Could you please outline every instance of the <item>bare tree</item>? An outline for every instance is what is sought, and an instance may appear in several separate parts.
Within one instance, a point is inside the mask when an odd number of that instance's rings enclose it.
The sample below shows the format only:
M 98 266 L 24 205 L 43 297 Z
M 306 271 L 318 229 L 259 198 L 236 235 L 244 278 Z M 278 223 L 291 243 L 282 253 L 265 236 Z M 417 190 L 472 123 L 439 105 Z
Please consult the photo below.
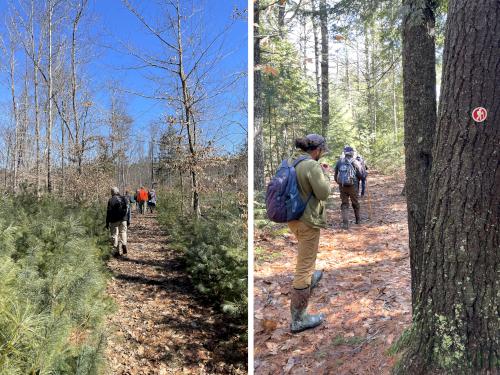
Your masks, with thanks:
M 203 24 L 202 19 L 196 18 L 197 26 L 192 22 L 197 13 L 187 14 L 188 5 L 181 6 L 180 1 L 166 0 L 160 2 L 164 9 L 166 23 L 154 23 L 141 13 L 137 7 L 127 0 L 123 0 L 124 5 L 139 21 L 148 33 L 153 36 L 170 56 L 154 56 L 129 48 L 129 52 L 141 63 L 140 68 L 152 69 L 157 72 L 161 72 L 161 77 L 156 78 L 170 81 L 172 85 L 170 95 L 164 95 L 164 88 L 155 95 L 142 95 L 168 102 L 174 107 L 181 127 L 184 131 L 189 157 L 187 164 L 191 181 L 192 201 L 192 210 L 195 217 L 200 217 L 200 195 L 199 176 L 204 146 L 200 134 L 203 116 L 206 112 L 210 102 L 224 93 L 236 83 L 240 76 L 233 76 L 226 79 L 220 78 L 217 83 L 210 81 L 210 77 L 215 71 L 223 57 L 224 38 L 230 26 L 225 27 L 210 38 L 200 34 L 199 25 Z M 190 20 L 191 24 L 184 24 Z

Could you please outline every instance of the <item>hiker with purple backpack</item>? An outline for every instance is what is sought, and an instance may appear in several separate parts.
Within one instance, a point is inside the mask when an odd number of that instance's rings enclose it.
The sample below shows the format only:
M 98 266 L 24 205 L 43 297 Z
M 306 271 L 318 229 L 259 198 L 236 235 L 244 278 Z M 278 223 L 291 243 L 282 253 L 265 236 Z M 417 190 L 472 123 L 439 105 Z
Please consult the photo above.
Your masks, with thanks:
M 298 150 L 290 159 L 284 160 L 276 175 L 270 183 L 267 190 L 266 201 L 267 212 L 270 219 L 277 222 L 287 222 L 290 230 L 296 237 L 298 241 L 298 252 L 291 296 L 291 332 L 295 333 L 318 326 L 324 321 L 324 314 L 313 315 L 306 312 L 311 290 L 317 286 L 322 276 L 322 271 L 315 271 L 315 266 L 320 236 L 320 229 L 326 227 L 327 223 L 325 203 L 331 192 L 327 165 L 318 162 L 328 151 L 325 139 L 321 136 L 316 134 L 310 134 L 303 138 L 296 139 L 295 145 Z
M 360 205 L 358 201 L 358 193 L 357 189 L 358 185 L 358 181 L 363 177 L 362 168 L 358 161 L 354 157 L 354 149 L 349 146 L 345 146 L 342 155 L 335 165 L 335 172 L 334 177 L 339 186 L 341 202 L 341 208 L 342 222 L 341 227 L 348 230 L 349 222 L 348 218 L 349 200 L 350 198 L 355 215 L 355 223 L 359 224 L 361 220 L 360 217 Z

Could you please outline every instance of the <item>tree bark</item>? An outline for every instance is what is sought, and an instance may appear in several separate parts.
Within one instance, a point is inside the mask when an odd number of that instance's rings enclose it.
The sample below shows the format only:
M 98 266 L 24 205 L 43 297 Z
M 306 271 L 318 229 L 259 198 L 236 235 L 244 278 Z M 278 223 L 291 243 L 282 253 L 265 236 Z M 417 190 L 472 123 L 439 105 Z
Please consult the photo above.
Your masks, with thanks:
M 318 0 L 312 0 L 312 17 L 311 15 L 312 20 L 314 40 L 315 69 L 316 91 L 317 95 L 316 100 L 317 98 L 317 104 L 318 112 L 321 113 L 321 87 L 320 64 L 320 52 L 319 31 L 318 12 L 316 2 Z
M 34 93 L 35 127 L 36 167 L 36 193 L 38 198 L 40 195 L 41 184 L 40 151 L 40 121 L 39 110 L 38 87 L 38 67 L 39 59 L 35 53 L 35 42 L 34 19 L 34 0 L 31 0 L 30 26 L 31 50 L 33 58 L 33 71 Z
M 9 71 L 11 91 L 12 111 L 13 116 L 14 120 L 14 146 L 12 159 L 13 167 L 13 176 L 12 187 L 15 192 L 17 190 L 18 172 L 18 162 L 17 162 L 19 150 L 20 142 L 19 135 L 20 131 L 19 127 L 18 108 L 16 99 L 15 88 L 15 68 L 16 64 L 15 59 L 15 51 L 14 44 L 12 43 L 10 52 Z
M 320 0 L 320 13 L 321 35 L 321 81 L 322 91 L 321 89 L 322 99 L 321 111 L 322 117 L 322 135 L 326 138 L 328 134 L 329 122 L 329 71 L 328 73 L 329 63 L 328 58 L 329 58 L 328 23 L 328 18 L 326 0 Z
M 500 296 L 498 292 L 500 288 L 500 232 L 499 228 L 500 208 L 500 97 L 497 92 L 500 85 L 500 3 L 496 0 L 481 0 L 475 1 L 455 0 L 449 2 L 448 23 L 445 38 L 442 90 L 436 136 L 433 148 L 433 163 L 430 177 L 426 219 L 426 234 L 422 263 L 421 284 L 417 296 L 413 327 L 407 351 L 397 371 L 401 374 L 427 374 L 438 368 L 444 373 L 467 374 L 497 374 L 500 366 Z M 474 123 L 470 112 L 479 105 L 489 111 L 487 120 L 482 123 Z M 421 180 L 416 184 L 407 184 L 409 198 L 414 185 L 423 185 Z
M 187 128 L 188 142 L 190 152 L 191 160 L 190 170 L 192 191 L 192 207 L 195 218 L 199 218 L 201 216 L 200 205 L 200 200 L 199 196 L 197 174 L 195 169 L 197 165 L 197 157 L 195 147 L 195 141 L 196 133 L 195 122 L 192 115 L 189 89 L 186 75 L 184 71 L 184 61 L 181 25 L 181 16 L 179 6 L 178 4 L 176 8 L 177 14 L 177 41 L 179 65 L 178 75 L 182 86 L 182 101 L 184 109 L 184 120 Z
M 48 0 L 48 69 L 48 113 L 46 134 L 47 160 L 46 158 L 47 168 L 47 190 L 49 194 L 52 192 L 52 178 L 51 173 L 52 169 L 51 160 L 51 144 L 53 121 L 53 111 L 52 107 L 53 97 L 52 57 L 52 24 L 53 8 L 52 1 Z
M 427 196 L 432 160 L 432 146 L 437 118 L 436 109 L 436 87 L 434 24 L 434 8 L 431 1 L 427 0 L 425 8 L 419 8 L 420 1 L 416 0 L 405 0 L 404 5 L 408 7 L 409 11 L 405 16 L 403 23 L 403 72 L 404 108 L 405 116 L 404 121 L 405 141 L 406 181 L 410 182 L 406 187 L 408 219 L 410 260 L 412 281 L 412 304 L 414 309 L 422 268 L 422 261 L 424 238 L 425 213 L 427 202 Z
M 254 70 L 254 187 L 255 191 L 263 191 L 265 187 L 264 166 L 265 161 L 263 148 L 264 148 L 263 132 L 264 106 L 262 95 L 262 82 L 261 71 L 259 68 L 261 63 L 260 48 L 260 41 L 261 39 L 259 29 L 260 0 L 256 0 L 254 3 L 254 64 L 255 69 Z

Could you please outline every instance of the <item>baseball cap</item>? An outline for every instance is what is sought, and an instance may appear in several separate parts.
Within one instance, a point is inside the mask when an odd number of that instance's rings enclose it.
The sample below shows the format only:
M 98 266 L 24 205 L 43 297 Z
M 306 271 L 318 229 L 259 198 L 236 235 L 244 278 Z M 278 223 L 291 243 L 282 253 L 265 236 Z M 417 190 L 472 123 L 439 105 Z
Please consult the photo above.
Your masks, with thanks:
M 344 150 L 344 154 L 349 155 L 347 154 L 352 155 L 354 154 L 354 149 L 352 147 L 348 146 L 345 146 L 343 152 Z
M 310 134 L 305 137 L 308 139 L 312 146 L 316 146 L 321 148 L 324 152 L 329 152 L 328 146 L 327 146 L 325 138 L 323 136 L 316 134 Z

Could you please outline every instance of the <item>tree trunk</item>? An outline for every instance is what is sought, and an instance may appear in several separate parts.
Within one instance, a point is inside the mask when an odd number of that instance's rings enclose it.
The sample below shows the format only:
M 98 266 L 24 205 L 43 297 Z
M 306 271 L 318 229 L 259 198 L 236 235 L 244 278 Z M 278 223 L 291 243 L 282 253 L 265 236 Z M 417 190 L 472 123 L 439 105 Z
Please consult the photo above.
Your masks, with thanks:
M 18 165 L 17 161 L 18 157 L 20 142 L 20 131 L 19 127 L 20 127 L 18 115 L 18 109 L 16 100 L 15 87 L 15 53 L 14 44 L 11 45 L 9 68 L 9 71 L 11 90 L 12 112 L 14 120 L 14 146 L 12 159 L 13 173 L 13 183 L 12 187 L 15 192 L 17 190 L 18 172 Z
M 500 96 L 495 93 L 500 85 L 500 3 L 496 0 L 482 0 L 476 1 L 456 0 L 449 2 L 448 23 L 445 38 L 442 90 L 438 122 L 433 150 L 433 163 L 430 177 L 426 219 L 426 233 L 421 280 L 414 317 L 414 324 L 408 348 L 398 370 L 400 374 L 429 374 L 437 367 L 444 373 L 467 374 L 498 374 L 500 359 L 500 293 L 500 251 L 499 219 L 500 215 Z M 480 105 L 489 111 L 487 120 L 476 124 L 471 117 L 471 110 Z M 410 195 L 415 184 L 408 184 L 407 188 Z
M 329 120 L 329 72 L 328 74 L 329 63 L 328 58 L 329 58 L 328 23 L 328 18 L 326 0 L 320 0 L 320 13 L 321 35 L 321 53 L 322 57 L 321 62 L 321 69 L 322 103 L 321 107 L 322 111 L 322 135 L 326 138 L 328 134 Z
M 34 91 L 35 128 L 36 166 L 36 193 L 38 198 L 40 196 L 41 182 L 41 170 L 40 166 L 41 162 L 40 151 L 40 124 L 38 90 L 38 64 L 39 60 L 35 52 L 35 42 L 34 19 L 34 0 L 32 0 L 31 5 L 30 24 L 31 44 L 33 60 L 33 69 Z
M 49 195 L 52 191 L 51 160 L 51 146 L 53 114 L 52 106 L 53 96 L 52 64 L 52 22 L 53 8 L 52 1 L 48 0 L 48 68 L 48 114 L 46 134 L 47 160 L 46 159 L 47 167 L 47 188 Z
M 201 214 L 198 186 L 197 174 L 195 168 L 197 165 L 197 157 L 195 148 L 196 144 L 196 130 L 194 120 L 191 111 L 191 96 L 189 92 L 188 84 L 186 75 L 184 71 L 182 34 L 181 29 L 181 17 L 180 10 L 177 6 L 177 38 L 179 63 L 178 64 L 179 68 L 178 73 L 182 88 L 182 100 L 185 118 L 184 118 L 187 130 L 189 150 L 190 150 L 191 163 L 190 170 L 192 190 L 192 207 L 195 218 L 199 218 Z
M 286 5 L 286 0 L 279 0 L 278 5 L 278 25 L 280 37 L 282 40 L 284 37 L 284 27 L 285 23 Z
M 263 148 L 264 148 L 263 132 L 264 106 L 262 95 L 262 84 L 261 69 L 254 69 L 254 187 L 255 191 L 263 191 L 265 187 L 264 166 L 265 161 Z M 259 0 L 255 0 L 254 5 L 254 66 L 258 68 L 261 62 L 260 47 L 259 18 Z
M 426 2 L 427 6 L 423 10 L 418 7 L 419 2 L 415 0 L 405 0 L 405 4 L 410 10 L 404 19 L 403 36 L 403 48 L 404 112 L 406 177 L 406 181 L 410 182 L 406 187 L 409 236 L 410 259 L 412 278 L 412 304 L 414 309 L 422 267 L 422 261 L 424 238 L 425 212 L 427 201 L 427 196 L 432 160 L 432 146 L 436 123 L 436 88 L 434 25 L 434 10 L 430 4 L 430 0 Z M 426 18 L 421 18 L 422 11 Z
M 321 87 L 320 66 L 320 62 L 319 31 L 318 14 L 316 2 L 318 0 L 312 0 L 312 20 L 314 40 L 315 69 L 315 74 L 317 99 L 317 103 L 318 113 L 322 112 L 321 111 Z

